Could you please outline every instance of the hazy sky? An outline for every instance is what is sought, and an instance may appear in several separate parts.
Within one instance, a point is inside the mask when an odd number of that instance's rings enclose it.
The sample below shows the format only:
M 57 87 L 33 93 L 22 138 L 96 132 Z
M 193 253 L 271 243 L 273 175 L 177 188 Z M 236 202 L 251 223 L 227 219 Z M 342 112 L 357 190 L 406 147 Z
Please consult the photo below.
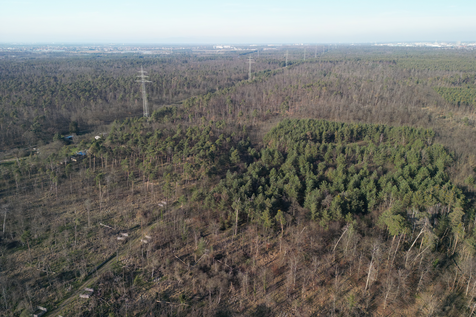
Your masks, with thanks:
M 371 0 L 329 0 L 325 1 L 289 0 L 220 0 L 185 1 L 141 0 L 132 1 L 114 0 L 84 0 L 80 1 L 54 0 L 0 0 L 0 42 L 70 42 L 157 43 L 286 43 L 293 42 L 316 43 L 346 43 L 400 41 L 461 41 L 476 40 L 476 1 L 406 0 L 381 1 Z

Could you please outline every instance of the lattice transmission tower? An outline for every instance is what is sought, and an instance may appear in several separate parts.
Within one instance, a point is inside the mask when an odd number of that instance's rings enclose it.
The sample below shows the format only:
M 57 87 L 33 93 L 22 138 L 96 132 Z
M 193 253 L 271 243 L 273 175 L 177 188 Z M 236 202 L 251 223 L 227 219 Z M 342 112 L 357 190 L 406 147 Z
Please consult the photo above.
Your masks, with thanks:
M 136 81 L 141 83 L 141 88 L 143 103 L 143 116 L 145 117 L 149 117 L 149 112 L 148 105 L 147 96 L 145 88 L 145 83 L 150 82 L 152 82 L 146 79 L 150 76 L 145 75 L 146 71 L 144 71 L 142 66 L 141 65 L 141 70 L 139 71 L 140 75 L 138 75 L 139 79 L 139 80 Z
M 249 75 L 248 73 L 249 77 L 248 80 L 251 81 L 251 74 L 252 76 L 251 69 L 251 64 L 254 63 L 251 56 L 250 56 L 248 60 L 249 64 Z

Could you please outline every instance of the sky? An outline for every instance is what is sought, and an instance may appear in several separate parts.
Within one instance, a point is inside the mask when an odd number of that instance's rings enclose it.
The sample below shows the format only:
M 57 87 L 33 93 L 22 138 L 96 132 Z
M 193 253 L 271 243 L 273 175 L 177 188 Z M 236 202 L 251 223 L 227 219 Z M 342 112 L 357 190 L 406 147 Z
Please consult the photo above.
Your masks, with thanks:
M 313 0 L 245 0 L 237 1 L 221 0 L 183 1 L 143 0 L 130 1 L 116 0 L 84 0 L 80 1 L 54 0 L 0 0 L 0 43 L 167 43 L 172 44 L 185 43 L 222 44 L 231 43 L 241 44 L 264 43 L 368 43 L 426 41 L 476 41 L 476 0 L 442 0 L 395 0 L 391 1 L 361 0 Z

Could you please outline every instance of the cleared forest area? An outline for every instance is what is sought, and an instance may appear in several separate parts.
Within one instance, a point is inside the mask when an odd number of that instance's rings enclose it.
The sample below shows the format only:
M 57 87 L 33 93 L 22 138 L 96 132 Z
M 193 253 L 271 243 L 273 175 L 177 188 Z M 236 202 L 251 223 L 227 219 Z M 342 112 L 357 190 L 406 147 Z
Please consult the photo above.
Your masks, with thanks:
M 476 81 L 473 51 L 343 47 L 318 50 L 315 57 L 304 60 L 299 49 L 289 49 L 287 68 L 282 50 L 254 57 L 252 78 L 248 79 L 247 56 L 231 55 L 212 56 L 178 55 L 164 56 L 0 60 L 0 143 L 3 149 L 0 167 L 0 218 L 3 224 L 0 245 L 0 309 L 5 316 L 28 316 L 38 305 L 48 309 L 47 315 L 80 316 L 117 316 L 134 315 L 167 316 L 374 316 L 378 315 L 447 316 L 471 315 L 476 308 L 474 191 L 476 186 L 475 113 L 471 102 L 452 102 L 456 91 L 473 89 Z M 141 65 L 150 73 L 147 89 L 152 116 L 144 119 L 136 74 Z M 89 298 L 79 298 L 85 287 L 95 290 Z M 62 138 L 71 132 L 73 141 Z

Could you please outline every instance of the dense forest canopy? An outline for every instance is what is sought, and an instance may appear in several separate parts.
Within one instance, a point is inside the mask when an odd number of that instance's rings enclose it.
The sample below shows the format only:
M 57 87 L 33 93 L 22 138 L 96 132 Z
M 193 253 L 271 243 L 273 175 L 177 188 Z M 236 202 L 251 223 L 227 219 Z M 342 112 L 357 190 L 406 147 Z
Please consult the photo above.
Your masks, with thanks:
M 106 54 L 83 57 L 61 54 L 37 58 L 31 55 L 0 59 L 0 218 L 3 224 L 0 239 L 0 310 L 4 316 L 28 316 L 39 306 L 47 308 L 49 315 L 78 316 L 257 316 L 314 315 L 367 316 L 395 314 L 418 316 L 457 316 L 473 314 L 476 306 L 475 170 L 476 166 L 474 95 L 476 76 L 474 51 L 332 46 L 321 46 L 304 57 L 302 48 L 289 47 L 261 53 L 212 55 L 189 54 L 113 56 Z M 141 65 L 150 77 L 147 86 L 151 116 L 142 118 L 142 102 L 137 77 Z M 248 56 L 254 57 L 252 77 L 248 78 Z M 78 296 L 90 293 L 85 288 L 95 289 L 89 299 Z M 72 140 L 63 137 L 72 133 Z

